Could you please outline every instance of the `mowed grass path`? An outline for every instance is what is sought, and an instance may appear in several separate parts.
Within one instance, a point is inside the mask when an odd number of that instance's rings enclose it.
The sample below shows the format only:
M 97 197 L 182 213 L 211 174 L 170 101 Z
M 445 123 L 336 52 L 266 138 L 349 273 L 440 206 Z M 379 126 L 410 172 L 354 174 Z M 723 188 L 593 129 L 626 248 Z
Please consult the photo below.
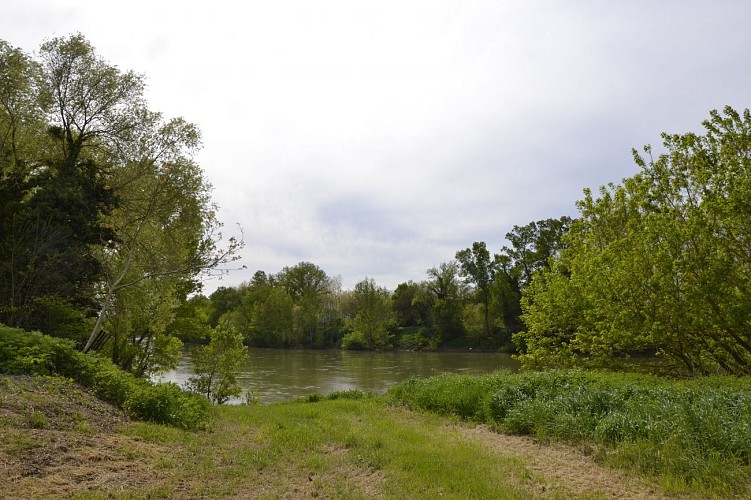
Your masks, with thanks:
M 266 406 L 218 407 L 209 431 L 190 432 L 159 425 L 128 421 L 113 417 L 110 426 L 102 410 L 92 414 L 84 393 L 70 384 L 53 387 L 49 399 L 44 396 L 44 387 L 18 387 L 7 393 L 1 408 L 4 417 L 0 423 L 0 472 L 6 480 L 2 498 L 148 498 L 528 498 L 542 495 L 548 498 L 572 498 L 653 497 L 658 493 L 638 479 L 598 466 L 576 449 L 538 444 L 527 438 L 498 435 L 489 430 L 441 417 L 389 406 L 379 399 L 296 402 Z M 33 393 L 33 411 L 28 411 L 30 399 L 18 399 Z
M 149 485 L 133 494 L 153 494 L 219 497 L 280 498 L 438 498 L 528 498 L 532 477 L 522 461 L 512 455 L 503 457 L 493 456 L 478 441 L 465 438 L 460 430 L 446 425 L 448 420 L 388 407 L 377 401 L 336 400 L 313 403 L 293 403 L 264 406 L 219 408 L 210 432 L 192 433 L 141 423 L 131 424 L 124 431 L 127 436 L 138 437 L 176 452 L 162 455 L 155 466 L 161 471 L 162 483 Z

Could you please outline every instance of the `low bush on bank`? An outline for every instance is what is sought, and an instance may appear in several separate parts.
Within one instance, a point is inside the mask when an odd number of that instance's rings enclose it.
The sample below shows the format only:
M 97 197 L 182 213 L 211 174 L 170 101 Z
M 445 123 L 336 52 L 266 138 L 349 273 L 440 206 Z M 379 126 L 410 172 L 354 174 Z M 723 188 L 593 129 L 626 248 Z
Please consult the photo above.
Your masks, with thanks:
M 189 429 L 206 427 L 211 404 L 203 397 L 185 392 L 173 383 L 154 384 L 147 380 L 137 378 L 121 370 L 106 359 L 81 353 L 75 349 L 71 341 L 47 336 L 37 332 L 29 332 L 0 325 L 0 373 L 59 376 L 69 378 L 90 389 L 101 399 L 126 410 L 133 418 Z
M 750 490 L 751 464 L 751 383 L 748 379 L 730 378 L 709 378 L 679 381 L 670 381 L 651 376 L 575 371 L 551 371 L 535 373 L 498 372 L 482 376 L 446 374 L 426 379 L 411 379 L 391 389 L 387 396 L 390 401 L 421 409 L 493 425 L 506 432 L 594 445 L 602 459 L 617 466 L 635 468 L 645 474 L 662 479 L 666 486 L 678 490 L 688 488 L 718 494 L 739 494 Z

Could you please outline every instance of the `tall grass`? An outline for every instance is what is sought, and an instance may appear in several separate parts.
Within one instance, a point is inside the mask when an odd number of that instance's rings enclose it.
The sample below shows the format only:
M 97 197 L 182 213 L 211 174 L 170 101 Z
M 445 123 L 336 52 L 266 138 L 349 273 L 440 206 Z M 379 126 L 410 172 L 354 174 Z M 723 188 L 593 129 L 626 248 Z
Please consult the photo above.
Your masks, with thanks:
M 727 378 L 709 378 L 680 381 L 670 381 L 652 376 L 574 371 L 550 371 L 538 373 L 522 373 L 498 372 L 483 376 L 447 374 L 427 379 L 411 379 L 391 389 L 387 396 L 390 401 L 421 409 L 494 425 L 504 432 L 592 445 L 604 461 L 617 466 L 635 469 L 646 475 L 659 479 L 667 489 L 678 491 L 698 491 L 714 495 L 743 494 L 751 489 L 751 385 L 749 379 Z

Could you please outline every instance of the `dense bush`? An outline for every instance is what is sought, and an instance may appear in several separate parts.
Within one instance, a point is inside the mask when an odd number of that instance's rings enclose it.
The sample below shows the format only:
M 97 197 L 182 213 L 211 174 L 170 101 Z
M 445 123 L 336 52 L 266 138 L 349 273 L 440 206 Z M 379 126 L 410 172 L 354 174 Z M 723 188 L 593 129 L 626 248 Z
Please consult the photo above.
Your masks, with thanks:
M 139 419 L 159 423 L 168 423 L 174 426 L 189 429 L 198 429 L 206 427 L 210 404 L 207 399 L 184 391 L 174 383 L 161 383 L 152 385 L 142 385 L 130 393 L 124 403 L 123 408 L 130 414 L 135 416 Z
M 411 379 L 391 389 L 388 394 L 389 400 L 412 407 L 491 424 L 506 432 L 594 445 L 603 458 L 613 464 L 635 468 L 649 475 L 662 477 L 678 488 L 688 485 L 698 486 L 716 494 L 742 493 L 751 488 L 751 383 L 748 379 L 730 378 L 710 378 L 672 382 L 657 377 L 576 371 L 552 371 L 539 373 L 521 373 L 499 372 L 479 377 L 453 374 L 446 374 L 426 379 Z
M 121 370 L 106 359 L 81 353 L 75 349 L 71 341 L 47 336 L 37 332 L 29 332 L 0 325 L 0 373 L 60 376 L 72 379 L 91 390 L 101 399 L 124 409 L 134 418 L 190 429 L 205 427 L 209 414 L 210 404 L 206 399 L 194 394 L 185 393 L 173 384 L 153 384 L 144 379 L 139 379 Z

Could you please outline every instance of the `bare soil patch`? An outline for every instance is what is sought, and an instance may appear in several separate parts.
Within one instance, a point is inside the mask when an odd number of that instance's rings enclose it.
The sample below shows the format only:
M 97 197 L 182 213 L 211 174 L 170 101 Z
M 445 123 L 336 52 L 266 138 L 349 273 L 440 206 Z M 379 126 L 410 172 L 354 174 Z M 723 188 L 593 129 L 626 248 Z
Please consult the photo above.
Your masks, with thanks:
M 117 434 L 118 429 L 128 420 L 120 410 L 99 400 L 79 387 L 60 379 L 33 379 L 29 377 L 4 377 L 0 378 L 0 472 L 4 485 L 0 495 L 4 498 L 38 498 L 70 496 L 94 490 L 107 493 L 114 493 L 154 480 L 148 458 L 161 451 L 158 446 Z
M 535 482 L 535 496 L 550 496 L 571 495 L 575 497 L 625 499 L 650 499 L 671 498 L 660 491 L 659 487 L 650 484 L 645 480 L 632 476 L 620 471 L 605 467 L 595 462 L 592 456 L 575 447 L 558 443 L 541 443 L 530 437 L 508 435 L 497 433 L 487 426 L 480 425 L 473 427 L 460 427 L 459 432 L 469 439 L 475 440 L 494 453 L 522 458 L 529 470 L 542 476 L 544 480 Z

